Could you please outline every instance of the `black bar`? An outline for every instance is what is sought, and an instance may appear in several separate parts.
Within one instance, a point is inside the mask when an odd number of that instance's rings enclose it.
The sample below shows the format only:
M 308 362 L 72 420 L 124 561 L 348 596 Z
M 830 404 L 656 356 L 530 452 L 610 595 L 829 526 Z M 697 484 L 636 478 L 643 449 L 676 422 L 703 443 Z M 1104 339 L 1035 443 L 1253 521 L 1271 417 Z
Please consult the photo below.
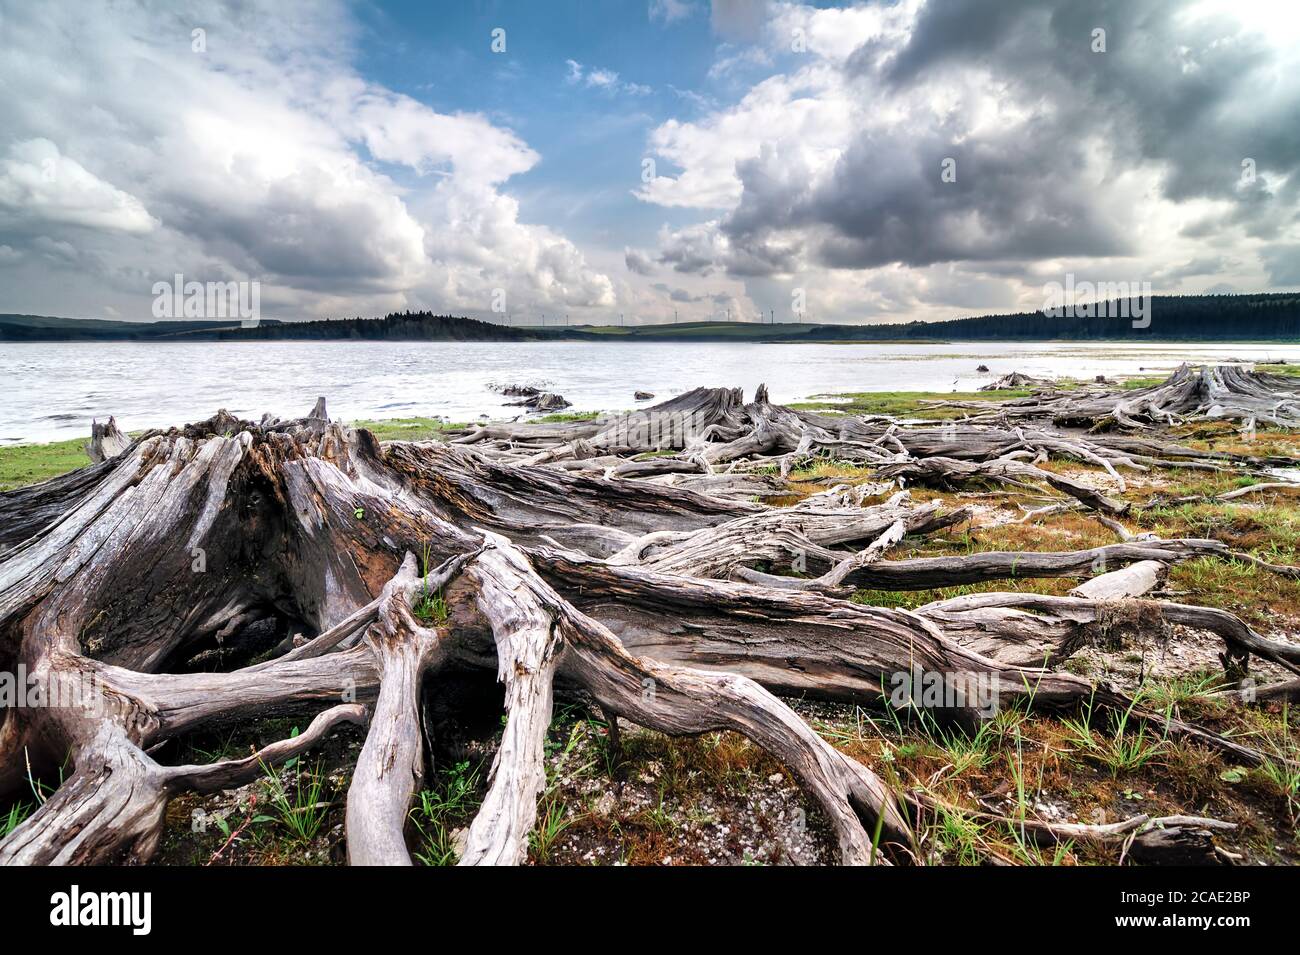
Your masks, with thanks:
M 664 869 L 524 868 L 474 872 L 446 869 L 104 867 L 0 869 L 0 889 L 15 939 L 32 933 L 52 939 L 108 940 L 126 945 L 200 941 L 205 945 L 291 937 L 294 945 L 371 940 L 386 933 L 461 933 L 530 932 L 575 944 L 596 944 L 605 933 L 645 932 L 647 942 L 688 931 L 695 937 L 771 944 L 774 932 L 806 943 L 825 942 L 828 925 L 840 924 L 849 937 L 860 930 L 863 945 L 880 944 L 880 931 L 897 931 L 919 943 L 957 936 L 1039 944 L 1102 937 L 1184 938 L 1193 933 L 1218 942 L 1258 929 L 1281 931 L 1295 902 L 1296 879 L 1284 868 L 1086 868 Z M 84 905 L 88 893 L 149 892 L 149 934 L 136 936 L 131 926 L 52 926 L 56 892 L 69 897 L 74 884 Z

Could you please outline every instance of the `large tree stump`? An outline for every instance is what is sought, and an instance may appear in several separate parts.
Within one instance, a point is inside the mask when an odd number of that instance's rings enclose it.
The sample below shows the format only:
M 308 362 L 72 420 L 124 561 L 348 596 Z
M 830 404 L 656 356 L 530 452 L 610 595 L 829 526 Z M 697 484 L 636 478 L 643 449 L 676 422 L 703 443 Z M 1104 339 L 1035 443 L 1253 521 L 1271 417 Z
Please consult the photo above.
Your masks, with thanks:
M 610 713 L 669 734 L 738 731 L 782 761 L 826 815 L 845 863 L 907 861 L 909 829 L 922 806 L 825 742 L 779 698 L 790 693 L 880 706 L 890 676 L 914 668 L 996 678 L 1010 700 L 1049 710 L 1089 705 L 1129 712 L 1133 702 L 1112 689 L 1054 668 L 1115 604 L 1147 594 L 1164 565 L 1196 556 L 1231 557 L 1215 540 L 1130 541 L 1088 551 L 888 560 L 903 536 L 932 533 L 970 516 L 900 492 L 872 506 L 835 487 L 793 507 L 771 507 L 707 489 L 735 489 L 761 468 L 775 489 L 797 460 L 825 452 L 899 475 L 1042 481 L 1087 507 L 1117 514 L 1108 497 L 1024 463 L 1021 454 L 1084 456 L 1111 470 L 1186 463 L 1227 468 L 1236 460 L 1151 446 L 1120 448 L 1043 429 L 989 425 L 946 427 L 804 414 L 729 389 L 699 389 L 626 418 L 535 429 L 492 425 L 452 442 L 390 443 L 328 421 L 323 400 L 302 420 L 245 422 L 226 414 L 121 444 L 112 419 L 91 441 L 104 459 L 78 472 L 0 496 L 0 667 L 23 667 L 45 694 L 72 690 L 68 705 L 5 710 L 0 725 L 0 794 L 19 790 L 28 760 L 37 773 L 65 764 L 73 768 L 58 791 L 0 844 L 0 863 L 147 861 L 158 847 L 167 800 L 178 793 L 234 786 L 318 743 L 340 722 L 369 722 L 347 801 L 348 854 L 353 863 L 407 864 L 406 817 L 423 775 L 423 676 L 444 663 L 493 668 L 504 686 L 507 720 L 483 806 L 469 830 L 465 865 L 522 862 L 544 780 L 543 745 L 557 685 L 575 687 Z M 200 729 L 284 711 L 314 715 L 304 735 L 267 744 L 251 757 L 203 766 L 163 767 L 149 755 L 160 743 Z M 985 593 L 906 612 L 843 600 L 851 586 L 918 589 L 1033 575 L 1093 576 L 1099 563 L 1112 570 L 1067 598 Z M 222 673 L 177 673 L 177 663 L 276 613 L 293 618 L 308 636 L 275 659 Z M 1150 601 L 1160 619 L 1219 633 L 1232 653 L 1260 656 L 1300 673 L 1296 650 L 1267 640 L 1224 611 Z M 1196 740 L 1248 763 L 1261 759 L 1249 746 L 1157 713 L 1141 714 L 1173 737 Z M 1141 841 L 1144 851 L 1202 854 L 1200 823 Z M 448 620 L 432 627 L 412 616 L 412 600 L 431 587 L 445 596 Z M 1221 371 L 1208 384 L 1247 394 L 1249 380 Z M 1192 386 L 1183 372 L 1169 382 L 1171 392 Z M 700 491 L 672 485 L 679 477 L 699 482 Z M 633 461 L 648 450 L 671 455 Z

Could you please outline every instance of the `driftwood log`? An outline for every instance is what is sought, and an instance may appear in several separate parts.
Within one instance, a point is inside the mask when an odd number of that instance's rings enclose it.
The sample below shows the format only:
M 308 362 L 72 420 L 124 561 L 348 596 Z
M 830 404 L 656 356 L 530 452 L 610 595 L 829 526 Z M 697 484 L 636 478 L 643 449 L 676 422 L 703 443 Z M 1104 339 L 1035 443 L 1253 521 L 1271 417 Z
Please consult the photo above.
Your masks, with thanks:
M 409 864 L 407 815 L 423 776 L 426 677 L 447 667 L 493 667 L 505 691 L 506 722 L 483 804 L 468 833 L 462 865 L 523 862 L 545 780 L 544 743 L 556 690 L 580 691 L 608 713 L 669 734 L 738 731 L 784 763 L 826 816 L 845 863 L 908 862 L 909 830 L 925 807 L 825 742 L 780 697 L 793 694 L 881 707 L 892 676 L 918 667 L 953 678 L 994 677 L 1005 701 L 1050 710 L 1134 710 L 1124 694 L 1056 668 L 1077 647 L 1099 639 L 1134 615 L 1218 633 L 1235 662 L 1257 655 L 1300 674 L 1296 650 L 1265 639 L 1227 612 L 1147 599 L 1170 563 L 1196 557 L 1232 557 L 1216 540 L 1131 540 L 1087 551 L 887 560 L 899 541 L 969 520 L 970 512 L 916 499 L 894 482 L 962 482 L 977 478 L 1037 486 L 1110 516 L 1124 509 L 1098 491 L 1034 466 L 1045 457 L 1074 456 L 1114 472 L 1160 466 L 1241 467 L 1241 458 L 1193 452 L 1151 439 L 1125 446 L 1040 424 L 904 422 L 878 417 L 816 415 L 771 404 L 762 387 L 750 403 L 735 389 L 699 389 L 629 415 L 553 425 L 486 425 L 445 442 L 388 442 L 329 420 L 323 399 L 304 419 L 241 421 L 228 414 L 111 446 L 112 421 L 101 438 L 98 464 L 0 497 L 0 671 L 23 670 L 50 705 L 6 708 L 0 718 L 0 797 L 17 792 L 30 773 L 68 766 L 65 782 L 0 844 L 3 864 L 147 861 L 157 849 L 169 797 L 238 785 L 321 742 L 341 722 L 366 723 L 367 734 L 346 799 L 347 852 L 353 864 Z M 309 729 L 242 759 L 172 767 L 153 758 L 162 743 L 195 731 L 273 713 L 311 714 Z M 1096 577 L 1067 598 L 992 593 L 932 604 L 915 613 L 846 601 L 852 587 L 918 589 L 1029 576 Z M 275 658 L 227 672 L 185 672 L 184 661 L 271 616 L 290 617 L 307 637 Z M 755 503 L 782 490 L 792 467 L 821 454 L 877 468 L 882 483 L 866 488 L 832 487 L 791 507 Z M 1138 713 L 1174 737 L 1191 739 L 1250 764 L 1261 758 L 1251 747 L 1159 713 Z M 1043 837 L 1107 839 L 1152 831 L 1145 819 L 1119 827 L 1039 828 Z M 445 597 L 447 620 L 431 623 L 412 612 L 421 593 Z M 1156 834 L 1133 843 L 1158 857 L 1163 839 L 1185 858 L 1188 839 Z M 1194 819 L 1173 828 L 1206 840 L 1214 822 Z M 944 718 L 978 719 L 974 705 L 957 702 Z M 865 504 L 865 492 L 892 489 L 880 503 Z
M 1210 366 L 1199 368 L 1184 364 L 1166 382 L 1130 391 L 1105 385 L 1077 390 L 1051 390 L 1001 405 L 996 414 L 1006 417 L 1047 417 L 1057 422 L 1095 426 L 1115 425 L 1132 430 L 1145 430 L 1158 425 L 1176 423 L 1200 417 L 1235 421 L 1245 424 L 1272 424 L 1285 427 L 1300 427 L 1300 379 L 1252 371 L 1235 365 Z

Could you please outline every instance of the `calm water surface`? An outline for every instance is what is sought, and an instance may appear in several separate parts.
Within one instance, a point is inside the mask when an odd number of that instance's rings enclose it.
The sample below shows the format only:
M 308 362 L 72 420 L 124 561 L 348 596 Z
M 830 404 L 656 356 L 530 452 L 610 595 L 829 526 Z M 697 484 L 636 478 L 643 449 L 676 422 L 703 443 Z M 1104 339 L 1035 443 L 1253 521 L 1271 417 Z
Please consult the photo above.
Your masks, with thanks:
M 1300 345 L 1031 343 L 872 344 L 848 345 L 723 343 L 445 343 L 233 342 L 168 344 L 106 343 L 0 343 L 0 445 L 88 436 L 91 418 L 113 415 L 126 431 L 167 426 L 207 418 L 221 408 L 254 421 L 267 411 L 282 417 L 306 414 L 319 394 L 327 397 L 331 417 L 347 420 L 442 415 L 456 421 L 515 415 L 492 390 L 493 384 L 535 384 L 564 395 L 579 410 L 621 410 L 635 406 L 633 392 L 641 388 L 662 399 L 697 386 L 742 386 L 748 396 L 759 383 L 766 383 L 774 400 L 788 402 L 827 392 L 971 390 L 1011 370 L 1038 376 L 1156 373 L 1172 370 L 1181 361 L 1300 359 Z M 992 369 L 987 375 L 975 372 L 980 363 Z

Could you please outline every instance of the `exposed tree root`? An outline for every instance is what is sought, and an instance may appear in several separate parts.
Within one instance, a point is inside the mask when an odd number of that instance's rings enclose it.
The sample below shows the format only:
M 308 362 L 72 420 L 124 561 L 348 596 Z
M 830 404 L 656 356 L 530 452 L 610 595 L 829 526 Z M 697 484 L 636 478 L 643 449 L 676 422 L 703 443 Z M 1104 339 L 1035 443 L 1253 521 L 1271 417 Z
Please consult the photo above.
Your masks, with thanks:
M 1115 424 L 1125 428 L 1139 430 L 1186 421 L 1199 417 L 1233 420 L 1244 423 L 1265 422 L 1284 427 L 1300 427 L 1300 388 L 1294 378 L 1255 372 L 1231 365 L 1197 368 L 1184 364 L 1168 380 L 1152 387 L 1130 391 L 1107 388 L 1088 388 L 1082 391 L 1053 391 L 1004 404 L 997 413 L 1011 417 L 1045 417 L 1060 423 L 1100 425 Z
M 897 493 L 877 505 L 842 485 L 780 509 L 746 500 L 756 486 L 778 494 L 797 463 L 820 454 L 877 468 L 883 490 L 895 479 L 1049 485 L 1111 521 L 1127 507 L 1087 485 L 1027 463 L 1051 455 L 1077 456 L 1109 471 L 1171 465 L 1230 466 L 1232 460 L 1148 442 L 1124 447 L 1042 429 L 982 424 L 950 427 L 805 414 L 727 389 L 699 389 L 629 417 L 556 426 L 491 425 L 450 443 L 389 443 L 329 422 L 323 400 L 302 420 L 243 422 L 223 412 L 206 422 L 117 443 L 111 426 L 96 437 L 105 461 L 41 485 L 0 495 L 0 666 L 24 670 L 49 703 L 5 710 L 0 726 L 0 796 L 17 790 L 28 760 L 38 773 L 66 763 L 72 770 L 55 794 L 0 844 L 0 863 L 85 863 L 149 859 L 157 850 L 169 797 L 240 785 L 323 740 L 340 722 L 369 722 L 346 801 L 348 858 L 355 864 L 409 864 L 408 812 L 424 776 L 424 675 L 445 664 L 494 668 L 505 692 L 506 722 L 483 803 L 469 830 L 462 865 L 524 862 L 546 780 L 544 746 L 557 687 L 580 690 L 607 712 L 669 734 L 738 731 L 786 765 L 829 822 L 844 863 L 906 862 L 921 804 L 821 739 L 776 693 L 884 705 L 899 674 L 929 671 L 956 685 L 974 677 L 995 681 L 1001 702 L 1054 711 L 1091 707 L 1131 714 L 1244 762 L 1259 762 L 1259 752 L 1168 715 L 1144 712 L 1116 690 L 1055 669 L 1077 647 L 1135 626 L 1178 624 L 1220 634 L 1233 668 L 1256 656 L 1300 674 L 1300 650 L 1262 637 L 1228 612 L 1146 599 L 1172 561 L 1233 555 L 1218 540 L 1134 540 L 1078 552 L 1000 552 L 906 560 L 885 558 L 901 541 L 970 520 L 971 512 Z M 155 759 L 164 743 L 195 731 L 275 713 L 316 713 L 306 732 L 239 760 L 168 767 Z M 987 593 L 930 604 L 915 614 L 845 601 L 852 587 L 919 589 L 1033 576 L 1095 577 L 1069 597 Z M 184 673 L 184 661 L 274 614 L 289 618 L 307 634 L 271 659 L 222 673 Z M 1253 380 L 1221 371 L 1206 379 L 1181 370 L 1160 394 L 1107 414 L 1124 423 L 1193 413 L 1173 397 L 1208 387 L 1220 406 L 1262 413 Z M 1046 838 L 1124 839 L 1136 854 L 1177 832 L 1209 832 L 1212 820 L 1140 820 L 1103 828 L 1018 822 Z M 977 702 L 960 697 L 944 704 L 944 718 L 979 719 Z M 1273 421 L 1290 413 L 1285 401 L 1270 406 Z

